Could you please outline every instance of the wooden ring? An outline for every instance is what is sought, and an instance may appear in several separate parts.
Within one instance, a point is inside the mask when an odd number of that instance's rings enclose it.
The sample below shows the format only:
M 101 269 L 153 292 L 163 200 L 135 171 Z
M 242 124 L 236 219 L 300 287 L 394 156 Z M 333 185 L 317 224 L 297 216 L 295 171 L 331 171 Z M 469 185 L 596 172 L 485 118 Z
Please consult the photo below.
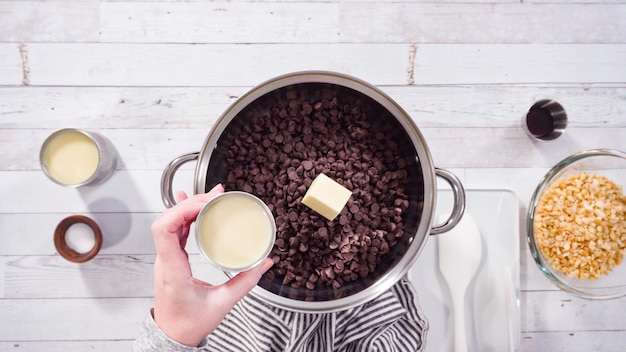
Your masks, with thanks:
M 101 248 L 103 240 L 102 231 L 96 222 L 92 219 L 86 216 L 80 215 L 72 215 L 62 220 L 56 227 L 54 235 L 54 244 L 59 254 L 68 261 L 76 263 L 82 263 L 87 261 L 96 256 Z M 94 234 L 94 247 L 89 251 L 84 253 L 80 253 L 71 248 L 67 243 L 65 236 L 69 227 L 78 223 L 83 223 L 89 226 L 92 230 Z

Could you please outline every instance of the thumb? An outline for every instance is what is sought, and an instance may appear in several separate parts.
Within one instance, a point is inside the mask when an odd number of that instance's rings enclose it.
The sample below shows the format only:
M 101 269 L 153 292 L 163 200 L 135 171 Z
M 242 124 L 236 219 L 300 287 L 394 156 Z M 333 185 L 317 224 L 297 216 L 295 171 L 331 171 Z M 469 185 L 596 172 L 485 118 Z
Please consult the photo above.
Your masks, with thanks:
M 189 199 L 188 198 L 187 194 L 183 191 L 178 191 L 177 194 L 178 202 L 181 202 L 187 199 Z
M 249 270 L 240 273 L 221 286 L 226 291 L 225 296 L 230 306 L 233 306 L 247 294 L 252 289 L 256 286 L 264 273 L 272 267 L 274 263 L 272 259 L 266 258 L 261 264 Z

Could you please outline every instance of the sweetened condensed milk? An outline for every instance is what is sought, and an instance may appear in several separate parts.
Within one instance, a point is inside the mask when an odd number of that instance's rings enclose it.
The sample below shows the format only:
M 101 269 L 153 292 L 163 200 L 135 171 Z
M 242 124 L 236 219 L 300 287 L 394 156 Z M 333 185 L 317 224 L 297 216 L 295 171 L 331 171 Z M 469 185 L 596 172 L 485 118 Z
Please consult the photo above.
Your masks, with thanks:
M 75 130 L 65 130 L 52 136 L 47 143 L 43 152 L 43 163 L 49 176 L 58 182 L 65 185 L 73 185 L 82 183 L 88 180 L 97 171 L 99 160 L 99 151 L 95 142 L 85 134 Z
M 200 249 L 210 261 L 224 269 L 236 271 L 245 270 L 257 264 L 268 255 L 274 243 L 275 237 L 275 227 L 273 218 L 267 206 L 254 196 L 243 192 L 227 192 L 212 200 L 204 207 L 199 216 L 197 226 L 197 238 Z

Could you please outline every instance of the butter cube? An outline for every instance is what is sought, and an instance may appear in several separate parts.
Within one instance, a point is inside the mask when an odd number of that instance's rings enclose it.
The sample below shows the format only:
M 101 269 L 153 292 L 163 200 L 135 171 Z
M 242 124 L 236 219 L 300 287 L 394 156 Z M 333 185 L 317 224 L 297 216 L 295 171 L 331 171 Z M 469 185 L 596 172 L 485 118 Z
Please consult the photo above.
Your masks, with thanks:
M 330 178 L 323 174 L 319 174 L 313 181 L 302 200 L 302 204 L 303 204 L 315 211 L 330 221 L 334 220 L 346 204 L 352 193 L 352 192 Z

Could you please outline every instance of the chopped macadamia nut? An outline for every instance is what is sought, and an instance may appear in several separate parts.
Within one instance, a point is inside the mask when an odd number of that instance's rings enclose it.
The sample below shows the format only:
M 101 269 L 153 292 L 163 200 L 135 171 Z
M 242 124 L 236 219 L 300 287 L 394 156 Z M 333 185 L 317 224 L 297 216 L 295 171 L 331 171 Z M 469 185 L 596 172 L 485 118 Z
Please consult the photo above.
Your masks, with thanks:
M 584 172 L 571 175 L 557 182 L 545 190 L 538 202 L 535 213 L 534 226 L 535 238 L 540 249 L 554 267 L 569 277 L 583 279 L 598 279 L 601 275 L 605 275 L 622 262 L 626 245 L 626 200 L 621 187 L 605 177 Z

